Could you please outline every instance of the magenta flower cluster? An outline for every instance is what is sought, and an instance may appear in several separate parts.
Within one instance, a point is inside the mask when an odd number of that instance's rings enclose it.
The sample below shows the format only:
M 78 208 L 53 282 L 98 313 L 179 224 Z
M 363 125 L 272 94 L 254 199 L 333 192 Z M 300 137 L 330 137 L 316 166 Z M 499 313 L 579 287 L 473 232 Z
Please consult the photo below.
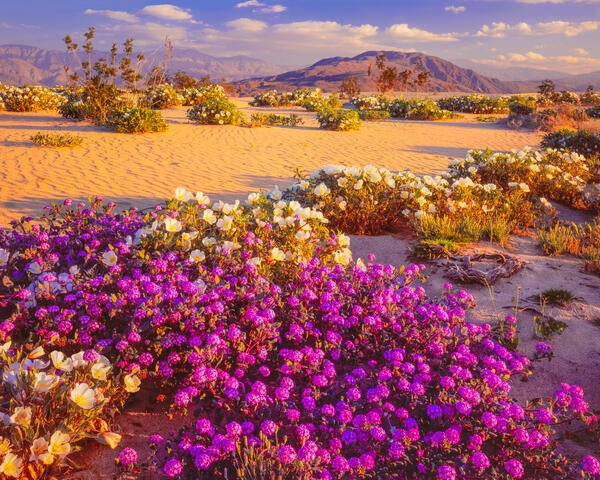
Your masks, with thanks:
M 521 405 L 511 399 L 510 379 L 528 372 L 531 361 L 495 340 L 491 326 L 465 323 L 465 310 L 474 303 L 471 294 L 448 285 L 442 299 L 433 301 L 417 283 L 423 267 L 415 264 L 401 270 L 377 264 L 340 266 L 315 257 L 299 264 L 288 264 L 275 275 L 262 274 L 246 260 L 255 256 L 259 235 L 239 235 L 240 249 L 197 264 L 179 247 L 154 249 L 125 241 L 156 218 L 133 211 L 119 216 L 98 208 L 56 209 L 47 227 L 15 225 L 13 231 L 0 233 L 0 248 L 11 253 L 3 272 L 14 284 L 6 295 L 0 330 L 4 337 L 32 332 L 47 343 L 105 354 L 123 371 L 159 381 L 176 411 L 194 410 L 198 419 L 179 433 L 161 467 L 168 478 L 214 478 L 218 471 L 240 469 L 240 450 L 252 458 L 259 457 L 286 478 L 473 478 L 559 478 L 567 474 L 599 471 L 597 459 L 585 456 L 582 464 L 573 464 L 557 452 L 552 424 L 569 420 L 594 421 L 580 387 L 562 383 L 550 403 Z M 123 464 L 137 461 L 125 449 L 119 457 Z M 101 262 L 101 256 L 110 248 L 118 260 Z M 151 443 L 162 443 L 162 437 L 155 435 Z

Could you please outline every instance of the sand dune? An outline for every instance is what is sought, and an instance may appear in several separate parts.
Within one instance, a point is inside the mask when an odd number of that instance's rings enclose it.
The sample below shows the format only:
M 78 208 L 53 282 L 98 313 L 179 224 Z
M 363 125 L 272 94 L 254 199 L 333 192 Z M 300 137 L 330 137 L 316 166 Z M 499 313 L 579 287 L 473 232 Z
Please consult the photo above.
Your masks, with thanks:
M 298 109 L 279 109 L 280 114 L 296 113 L 306 121 L 301 127 L 246 128 L 231 126 L 200 126 L 187 121 L 184 107 L 161 112 L 169 124 L 167 133 L 134 135 L 119 134 L 88 124 L 74 123 L 52 113 L 22 113 L 0 112 L 0 224 L 23 215 L 39 215 L 46 204 L 68 197 L 79 200 L 98 195 L 117 202 L 122 209 L 130 206 L 149 207 L 161 202 L 179 186 L 209 194 L 212 198 L 226 199 L 245 198 L 249 191 L 289 185 L 295 169 L 309 172 L 327 163 L 358 165 L 372 164 L 394 170 L 410 169 L 419 173 L 438 173 L 446 168 L 449 158 L 463 157 L 470 148 L 489 148 L 495 150 L 509 150 L 539 143 L 540 137 L 537 133 L 505 129 L 503 125 L 478 123 L 473 116 L 447 122 L 390 121 L 380 122 L 365 122 L 358 132 L 332 132 L 320 130 L 314 114 Z M 75 132 L 84 139 L 81 147 L 57 149 L 38 147 L 28 139 L 37 132 Z M 249 107 L 245 98 L 236 101 L 248 119 L 253 111 L 274 111 Z

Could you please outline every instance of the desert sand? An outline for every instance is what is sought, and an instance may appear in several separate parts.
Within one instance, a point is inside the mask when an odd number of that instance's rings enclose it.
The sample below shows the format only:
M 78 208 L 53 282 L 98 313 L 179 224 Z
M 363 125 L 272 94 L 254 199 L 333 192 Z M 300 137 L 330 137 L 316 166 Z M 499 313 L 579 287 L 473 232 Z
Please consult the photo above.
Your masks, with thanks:
M 68 197 L 81 200 L 97 195 L 117 202 L 122 209 L 129 206 L 150 207 L 169 197 L 177 186 L 209 194 L 211 198 L 229 200 L 246 198 L 247 192 L 289 185 L 295 168 L 307 173 L 327 163 L 354 165 L 372 164 L 394 170 L 410 169 L 417 173 L 439 173 L 445 169 L 450 158 L 462 158 L 472 147 L 504 151 L 537 145 L 542 137 L 536 132 L 508 130 L 502 123 L 478 123 L 472 115 L 448 122 L 391 121 L 364 123 L 360 131 L 343 133 L 319 130 L 314 114 L 297 109 L 278 109 L 279 114 L 295 113 L 303 117 L 306 124 L 295 128 L 248 128 L 228 126 L 199 126 L 187 122 L 184 107 L 162 111 L 170 129 L 164 134 L 125 135 L 113 133 L 89 124 L 76 124 L 49 113 L 0 113 L 0 224 L 22 215 L 39 215 L 45 204 Z M 533 298 L 547 288 L 569 288 L 578 298 L 566 307 L 550 307 L 544 312 L 568 323 L 562 335 L 551 340 L 555 353 L 554 359 L 536 363 L 533 377 L 526 383 L 515 383 L 513 393 L 521 401 L 536 397 L 547 397 L 564 381 L 582 385 L 593 409 L 600 409 L 598 338 L 600 330 L 596 323 L 600 317 L 600 278 L 581 272 L 582 261 L 574 258 L 544 256 L 535 239 L 527 237 L 512 237 L 506 248 L 483 244 L 471 245 L 469 250 L 508 253 L 526 263 L 526 267 L 511 278 L 501 280 L 489 288 L 481 286 L 463 286 L 474 294 L 479 307 L 468 312 L 469 321 L 495 322 L 518 307 L 542 308 Z M 119 447 L 134 446 L 143 458 L 148 452 L 146 442 L 149 435 L 158 431 L 165 435 L 175 431 L 183 419 L 169 420 L 153 402 L 154 391 L 142 390 L 117 421 L 124 440 Z M 396 236 L 352 237 L 352 248 L 356 258 L 375 252 L 378 261 L 398 266 L 411 262 L 409 255 L 413 239 Z M 73 480 L 112 478 L 116 451 L 90 444 L 77 460 L 80 469 L 68 477 Z M 83 146 L 71 149 L 40 148 L 32 144 L 28 137 L 37 132 L 73 131 L 84 138 Z M 533 355 L 535 342 L 532 311 L 517 311 L 521 352 Z M 448 266 L 441 261 L 428 265 L 426 289 L 429 295 L 440 295 Z M 566 445 L 570 454 L 598 453 L 598 446 L 570 439 Z M 246 100 L 238 100 L 247 119 L 253 111 L 265 110 L 248 107 Z
M 67 198 L 82 200 L 98 195 L 116 202 L 120 208 L 153 206 L 171 196 L 176 187 L 181 186 L 193 191 L 202 191 L 214 199 L 231 200 L 245 198 L 250 191 L 288 186 L 296 168 L 308 173 L 326 164 L 366 165 L 372 164 L 394 170 L 410 169 L 416 173 L 438 173 L 446 169 L 449 158 L 462 158 L 469 149 L 488 148 L 495 150 L 508 150 L 537 145 L 542 137 L 534 132 L 509 130 L 500 124 L 478 123 L 473 115 L 447 122 L 401 121 L 365 122 L 357 132 L 332 132 L 319 129 L 314 114 L 301 109 L 278 109 L 279 114 L 295 113 L 304 119 L 304 125 L 295 128 L 273 127 L 247 128 L 235 126 L 203 126 L 190 123 L 185 116 L 186 107 L 161 111 L 170 126 L 166 133 L 133 135 L 116 133 L 85 123 L 75 123 L 50 112 L 34 113 L 0 112 L 0 225 L 23 215 L 39 215 L 44 205 Z M 56 149 L 35 146 L 29 138 L 37 132 L 70 132 L 83 137 L 82 147 Z M 237 101 L 247 119 L 255 111 L 273 110 L 248 107 L 248 98 Z

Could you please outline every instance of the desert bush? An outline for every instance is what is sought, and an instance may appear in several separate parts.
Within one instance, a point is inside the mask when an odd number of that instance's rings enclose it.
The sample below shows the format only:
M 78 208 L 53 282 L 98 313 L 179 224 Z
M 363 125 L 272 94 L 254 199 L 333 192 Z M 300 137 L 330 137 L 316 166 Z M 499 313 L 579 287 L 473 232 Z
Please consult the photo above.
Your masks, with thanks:
M 580 97 L 581 102 L 583 105 L 594 106 L 600 106 L 600 94 L 596 93 L 592 85 L 590 85 L 586 90 Z
M 296 105 L 296 102 L 294 98 L 294 94 L 289 92 L 285 93 L 281 93 L 276 90 L 269 90 L 271 91 L 264 92 L 254 96 L 253 100 L 248 103 L 252 106 L 259 107 L 282 107 L 287 106 Z
M 186 89 L 181 92 L 183 98 L 182 105 L 187 106 L 195 106 L 208 100 L 208 99 L 219 98 L 226 98 L 225 89 L 220 84 L 210 84 Z
M 495 123 L 498 119 L 497 117 L 493 116 L 480 116 L 476 117 L 476 120 L 483 123 Z
M 457 115 L 447 110 L 440 109 L 435 101 L 431 100 L 422 100 L 417 102 L 411 107 L 406 115 L 406 119 L 417 120 L 444 120 L 458 117 Z
M 389 109 L 391 100 L 383 95 L 379 95 L 375 96 L 355 96 L 350 99 L 350 103 L 359 110 L 379 110 L 381 111 Z
M 143 107 L 133 107 L 113 110 L 109 115 L 105 123 L 107 127 L 119 133 L 141 133 L 162 132 L 167 130 L 168 126 L 158 111 Z
M 0 100 L 3 105 L 4 110 L 16 112 L 31 112 L 47 110 L 56 110 L 65 100 L 63 96 L 46 87 L 40 86 L 26 86 L 22 87 L 8 87 L 0 89 Z
M 437 101 L 438 106 L 442 109 L 464 113 L 483 114 L 506 113 L 509 107 L 508 97 L 492 97 L 488 95 L 476 94 L 465 95 L 442 98 Z
M 93 40 L 95 33 L 95 27 L 90 27 L 84 35 L 86 41 L 82 46 L 86 60 L 81 61 L 78 54 L 79 47 L 68 34 L 63 40 L 67 49 L 71 53 L 78 64 L 75 71 L 65 64 L 65 71 L 73 91 L 68 100 L 69 104 L 60 112 L 69 118 L 80 120 L 89 120 L 101 125 L 105 124 L 109 115 L 117 109 L 130 108 L 135 106 L 135 100 L 127 96 L 127 91 L 136 91 L 138 81 L 144 77 L 139 72 L 143 57 L 142 53 L 137 55 L 137 65 L 132 65 L 131 57 L 133 53 L 133 38 L 128 39 L 123 43 L 124 53 L 117 64 L 118 51 L 117 44 L 113 42 L 110 52 L 110 56 L 106 58 L 101 58 L 92 63 L 91 59 L 94 51 Z M 125 87 L 125 91 L 120 89 L 115 84 L 119 75 Z
M 353 110 L 341 109 L 336 109 L 325 107 L 317 112 L 317 119 L 320 128 L 328 130 L 340 131 L 359 130 L 361 123 L 361 121 L 357 112 Z
M 4 478 L 46 478 L 50 471 L 63 467 L 71 454 L 79 449 L 82 441 L 91 438 L 115 448 L 122 436 L 109 430 L 113 415 L 123 405 L 128 393 L 121 377 L 111 373 L 113 367 L 108 359 L 93 350 L 81 351 L 69 356 L 58 350 L 52 350 L 48 355 L 41 346 L 28 350 L 9 341 L 0 347 L 0 367 L 2 383 L 2 414 L 5 420 L 0 427 L 3 449 L 2 453 L 3 459 L 0 470 Z
M 600 106 L 592 106 L 594 107 L 590 107 L 585 110 L 586 113 L 589 118 L 599 119 L 600 117 Z
M 60 147 L 72 147 L 80 145 L 84 139 L 80 136 L 69 133 L 44 133 L 38 132 L 30 138 L 34 144 L 41 146 Z
M 580 97 L 576 93 L 568 91 L 569 90 L 562 90 L 560 93 L 560 102 L 570 104 L 577 105 L 581 103 Z
M 562 149 L 575 152 L 586 157 L 591 158 L 600 156 L 600 134 L 585 130 L 573 130 L 565 128 L 545 134 L 540 144 L 544 148 L 549 148 Z
M 350 98 L 357 97 L 360 93 L 360 88 L 358 78 L 357 76 L 347 76 L 341 83 L 339 89 L 339 93 L 341 97 Z
M 177 92 L 173 86 L 169 84 L 165 84 L 150 88 L 144 91 L 138 102 L 140 106 L 153 109 L 162 109 L 175 107 L 183 104 L 184 100 L 183 96 Z
M 359 118 L 364 121 L 377 121 L 384 120 L 390 118 L 390 114 L 388 110 L 361 110 L 357 113 L 359 113 Z
M 398 118 L 406 118 L 409 112 L 419 100 L 410 100 L 399 98 L 391 101 L 389 105 L 389 109 L 391 117 Z
M 227 124 L 236 125 L 242 122 L 242 116 L 235 104 L 224 97 L 208 97 L 202 102 L 193 107 L 187 111 L 187 116 L 190 120 L 200 124 L 222 125 Z
M 549 228 L 537 231 L 540 245 L 545 252 L 549 255 L 561 255 L 568 254 L 583 258 L 585 262 L 584 268 L 591 273 L 600 274 L 600 219 L 596 218 L 593 222 L 584 224 L 557 224 Z
M 300 101 L 299 105 L 311 112 L 317 112 L 323 109 L 332 109 L 334 110 L 342 108 L 342 103 L 339 98 L 336 94 L 332 94 L 328 96 L 316 95 L 310 95 Z
M 537 106 L 536 102 L 532 100 L 523 99 L 522 101 L 516 101 L 509 104 L 509 110 L 510 114 L 515 115 L 527 115 L 531 114 L 536 111 Z
M 249 125 L 252 126 L 275 125 L 288 126 L 294 127 L 300 125 L 304 123 L 303 119 L 297 115 L 293 114 L 289 116 L 285 116 L 274 114 L 253 113 L 251 116 Z

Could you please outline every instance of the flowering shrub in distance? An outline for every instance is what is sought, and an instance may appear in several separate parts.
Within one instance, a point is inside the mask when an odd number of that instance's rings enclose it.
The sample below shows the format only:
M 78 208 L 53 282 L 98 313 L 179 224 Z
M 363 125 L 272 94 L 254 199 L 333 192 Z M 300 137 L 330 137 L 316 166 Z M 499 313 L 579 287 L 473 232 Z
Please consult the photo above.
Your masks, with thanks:
M 218 84 L 210 84 L 198 87 L 185 89 L 180 92 L 183 99 L 182 104 L 185 106 L 195 106 L 209 99 L 216 98 L 225 98 L 226 96 L 224 87 Z
M 79 443 L 88 437 L 115 448 L 122 436 L 109 430 L 109 423 L 116 409 L 121 407 L 127 397 L 126 387 L 120 378 L 113 373 L 110 361 L 93 350 L 81 351 L 68 357 L 57 349 L 47 354 L 39 347 L 28 352 L 7 342 L 0 349 L 0 367 L 2 375 L 2 387 L 0 415 L 4 423 L 0 426 L 1 460 L 0 471 L 2 477 L 43 478 L 46 471 L 62 465 L 67 457 L 77 449 Z
M 242 116 L 235 104 L 224 97 L 210 97 L 187 111 L 187 116 L 190 120 L 200 124 L 222 125 L 227 124 L 236 125 L 242 122 Z
M 442 109 L 463 113 L 484 114 L 508 113 L 509 97 L 495 97 L 479 94 L 470 94 L 468 95 L 455 96 L 442 98 L 437 101 L 438 106 Z
M 357 112 L 353 110 L 339 109 L 333 109 L 326 106 L 317 112 L 317 119 L 320 128 L 328 130 L 341 131 L 358 130 L 360 127 L 361 121 Z

